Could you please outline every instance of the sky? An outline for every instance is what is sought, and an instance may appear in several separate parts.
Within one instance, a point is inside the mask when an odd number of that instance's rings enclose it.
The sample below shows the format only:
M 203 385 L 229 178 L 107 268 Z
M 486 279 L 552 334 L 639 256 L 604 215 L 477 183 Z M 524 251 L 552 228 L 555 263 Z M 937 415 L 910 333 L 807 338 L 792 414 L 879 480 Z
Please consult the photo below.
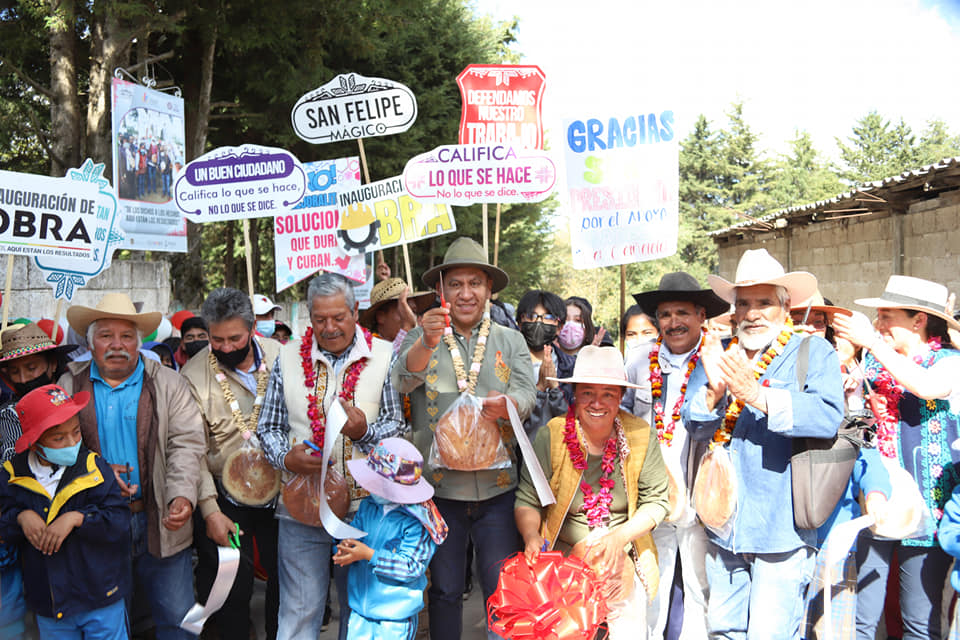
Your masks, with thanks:
M 515 49 L 523 54 L 522 63 L 540 65 L 548 81 L 543 107 L 548 143 L 558 149 L 563 119 L 674 111 L 681 140 L 700 113 L 706 115 L 716 129 L 724 126 L 731 102 L 743 100 L 746 123 L 760 136 L 758 147 L 773 155 L 785 152 L 797 129 L 809 131 L 819 152 L 833 160 L 839 159 L 835 138 L 847 139 L 856 121 L 873 109 L 894 123 L 902 117 L 918 135 L 930 118 L 944 119 L 954 135 L 960 133 L 960 0 L 811 0 L 789 3 L 776 0 L 588 0 L 476 0 L 476 11 L 498 20 L 520 19 Z

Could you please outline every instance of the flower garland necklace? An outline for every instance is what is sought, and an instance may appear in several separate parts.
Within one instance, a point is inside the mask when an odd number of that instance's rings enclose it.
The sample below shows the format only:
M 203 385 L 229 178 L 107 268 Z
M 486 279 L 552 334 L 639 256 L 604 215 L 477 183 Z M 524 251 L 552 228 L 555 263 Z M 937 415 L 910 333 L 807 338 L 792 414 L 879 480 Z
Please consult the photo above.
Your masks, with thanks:
M 262 359 L 256 373 L 256 392 L 252 410 L 248 418 L 244 418 L 237 400 L 229 384 L 226 376 L 215 356 L 211 351 L 208 355 L 209 366 L 221 388 L 224 398 L 230 408 L 234 423 L 240 431 L 244 440 L 249 440 L 255 431 L 263 402 L 268 379 L 268 373 L 266 365 Z
M 671 446 L 676 427 L 680 420 L 680 412 L 690 377 L 699 359 L 702 339 L 698 344 L 686 367 L 686 372 L 680 390 L 680 394 L 671 414 L 671 422 L 665 426 L 663 418 L 664 414 L 663 404 L 656 401 L 662 396 L 663 382 L 662 372 L 659 363 L 659 355 L 663 336 L 659 336 L 654 347 L 649 354 L 649 362 L 651 389 L 655 424 L 657 431 L 657 438 L 660 443 L 666 443 L 667 448 Z M 701 332 L 705 335 L 706 331 L 704 328 Z
M 318 378 L 326 379 L 326 368 L 321 369 L 322 376 L 318 375 L 312 355 L 314 330 L 309 326 L 301 340 L 300 353 L 305 381 L 304 385 L 307 389 L 308 415 L 313 436 L 312 440 L 320 449 L 310 454 L 319 456 L 324 447 L 326 418 L 323 407 L 323 393 L 318 393 Z M 357 382 L 368 361 L 368 357 L 363 357 L 350 364 L 345 374 L 339 397 L 345 404 L 351 404 L 354 398 Z M 373 337 L 369 330 L 362 328 L 364 338 L 369 349 L 372 349 L 372 341 Z
M 792 320 L 788 318 L 783 329 L 773 343 L 756 362 L 753 373 L 756 380 L 760 379 L 773 360 L 782 353 L 783 349 L 792 336 L 793 326 Z M 726 412 L 722 426 L 717 430 L 712 439 L 711 448 L 718 445 L 723 446 L 730 442 L 735 425 L 745 405 L 744 401 L 738 398 L 730 404 Z M 728 352 L 738 344 L 738 337 L 734 337 L 727 348 Z
M 448 327 L 444 334 L 442 339 L 451 355 L 459 391 L 474 394 L 477 385 L 480 369 L 482 365 L 491 324 L 489 313 L 485 312 L 479 328 L 478 335 L 468 375 L 457 344 L 452 332 Z
M 582 477 L 587 468 L 587 460 L 579 440 L 573 402 L 568 409 L 564 432 L 564 441 L 574 468 L 581 473 L 580 489 L 583 495 L 581 510 L 587 515 L 588 525 L 591 529 L 606 526 L 610 521 L 610 506 L 613 500 L 612 493 L 615 483 L 612 477 L 618 452 L 618 444 L 621 427 L 619 416 L 615 418 L 613 432 L 605 444 L 601 462 L 602 474 L 598 482 L 600 486 L 599 492 L 594 493 L 592 486 Z
M 871 353 L 870 357 L 877 364 L 876 368 L 868 367 L 868 375 L 875 372 L 872 382 L 874 394 L 882 402 L 871 402 L 870 405 L 877 419 L 877 447 L 883 456 L 889 458 L 897 458 L 897 440 L 900 417 L 899 403 L 904 394 L 905 389 Z M 942 347 L 942 340 L 934 335 L 927 341 L 924 351 L 913 356 L 912 361 L 926 368 L 932 365 L 938 352 Z

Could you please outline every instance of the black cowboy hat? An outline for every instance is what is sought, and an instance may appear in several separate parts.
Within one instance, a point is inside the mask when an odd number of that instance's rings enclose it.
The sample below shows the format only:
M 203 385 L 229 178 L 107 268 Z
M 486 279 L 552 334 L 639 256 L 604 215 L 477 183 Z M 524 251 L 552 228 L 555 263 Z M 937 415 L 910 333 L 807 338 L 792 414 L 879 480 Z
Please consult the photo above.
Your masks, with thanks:
M 712 318 L 728 312 L 730 305 L 710 289 L 701 289 L 699 284 L 694 277 L 684 272 L 674 272 L 666 274 L 661 278 L 658 289 L 633 295 L 637 304 L 645 314 L 655 318 L 658 305 L 663 302 L 673 301 L 690 302 L 703 307 L 707 318 Z

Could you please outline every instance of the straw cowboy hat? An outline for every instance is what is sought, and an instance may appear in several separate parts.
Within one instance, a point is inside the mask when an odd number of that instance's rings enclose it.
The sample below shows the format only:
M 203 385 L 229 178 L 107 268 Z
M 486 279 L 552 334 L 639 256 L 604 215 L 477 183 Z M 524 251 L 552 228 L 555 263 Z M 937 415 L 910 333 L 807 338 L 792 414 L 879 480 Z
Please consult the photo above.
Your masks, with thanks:
M 809 308 L 810 312 L 817 311 L 825 313 L 827 317 L 827 323 L 832 325 L 834 315 L 838 313 L 842 315 L 852 316 L 853 312 L 849 309 L 842 307 L 833 305 L 823 297 L 818 289 L 813 296 L 799 304 L 792 303 L 791 307 L 791 311 L 805 311 Z
M 719 276 L 707 275 L 708 284 L 718 296 L 730 303 L 735 302 L 735 288 L 766 284 L 785 287 L 791 300 L 806 300 L 812 297 L 817 290 L 817 280 L 813 274 L 803 271 L 785 273 L 783 266 L 764 249 L 746 250 L 738 263 L 735 280 L 731 282 Z
M 408 286 L 402 278 L 388 278 L 373 286 L 370 296 L 370 307 L 360 313 L 360 324 L 370 329 L 376 324 L 376 313 L 383 305 L 394 300 L 399 300 L 401 294 Z M 436 294 L 432 291 L 411 293 L 406 299 L 416 314 L 423 313 L 435 299 Z
M 102 319 L 118 319 L 132 322 L 143 335 L 148 335 L 157 329 L 162 319 L 162 314 L 158 312 L 152 312 L 138 313 L 132 301 L 125 293 L 108 293 L 101 298 L 96 307 L 92 308 L 79 305 L 74 305 L 68 308 L 66 316 L 71 328 L 81 335 L 86 335 L 87 329 L 92 322 Z
M 634 388 L 641 388 L 641 386 L 629 382 L 625 371 L 623 358 L 619 350 L 614 347 L 601 347 L 589 345 L 580 350 L 577 356 L 572 376 L 568 378 L 561 378 L 547 377 L 548 380 L 562 383 L 611 385 Z
M 950 328 L 960 331 L 960 324 L 946 310 L 949 296 L 947 288 L 940 284 L 920 278 L 898 275 L 891 275 L 881 296 L 877 298 L 868 298 L 854 300 L 857 305 L 875 308 L 896 308 L 920 311 L 944 319 Z
M 657 308 L 660 303 L 673 301 L 688 302 L 704 307 L 707 319 L 726 313 L 729 309 L 729 303 L 720 298 L 710 289 L 701 289 L 699 284 L 694 277 L 684 272 L 667 273 L 661 278 L 658 289 L 633 295 L 637 304 L 646 315 L 655 318 Z
M 381 440 L 366 458 L 350 460 L 346 463 L 350 473 L 356 483 L 371 493 L 380 496 L 398 504 L 415 504 L 431 499 L 435 489 L 422 477 L 423 457 L 413 444 L 402 438 L 391 437 Z
M 496 293 L 506 287 L 509 282 L 509 278 L 506 272 L 489 264 L 482 246 L 472 239 L 465 237 L 461 237 L 454 241 L 447 250 L 442 263 L 426 271 L 422 276 L 422 282 L 432 289 L 439 280 L 441 272 L 451 269 L 464 267 L 477 268 L 486 272 L 493 279 L 492 293 Z
M 70 352 L 76 349 L 79 345 L 71 344 L 59 346 L 55 344 L 47 333 L 34 323 L 28 323 L 27 325 L 5 330 L 0 337 L 0 363 L 6 362 L 22 357 L 39 353 L 48 353 L 55 356 L 59 356 Z

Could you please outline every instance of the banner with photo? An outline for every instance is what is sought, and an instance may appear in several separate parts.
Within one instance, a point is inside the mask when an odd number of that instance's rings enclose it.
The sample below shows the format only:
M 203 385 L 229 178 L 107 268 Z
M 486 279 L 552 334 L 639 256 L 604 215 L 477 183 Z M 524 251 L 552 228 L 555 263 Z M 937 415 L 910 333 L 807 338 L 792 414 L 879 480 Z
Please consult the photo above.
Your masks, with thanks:
M 120 225 L 126 237 L 120 248 L 149 251 L 187 252 L 186 222 L 173 200 L 173 183 L 178 172 L 185 164 L 184 102 L 181 98 L 114 77 L 112 81 L 112 133 L 113 183 L 119 199 Z

